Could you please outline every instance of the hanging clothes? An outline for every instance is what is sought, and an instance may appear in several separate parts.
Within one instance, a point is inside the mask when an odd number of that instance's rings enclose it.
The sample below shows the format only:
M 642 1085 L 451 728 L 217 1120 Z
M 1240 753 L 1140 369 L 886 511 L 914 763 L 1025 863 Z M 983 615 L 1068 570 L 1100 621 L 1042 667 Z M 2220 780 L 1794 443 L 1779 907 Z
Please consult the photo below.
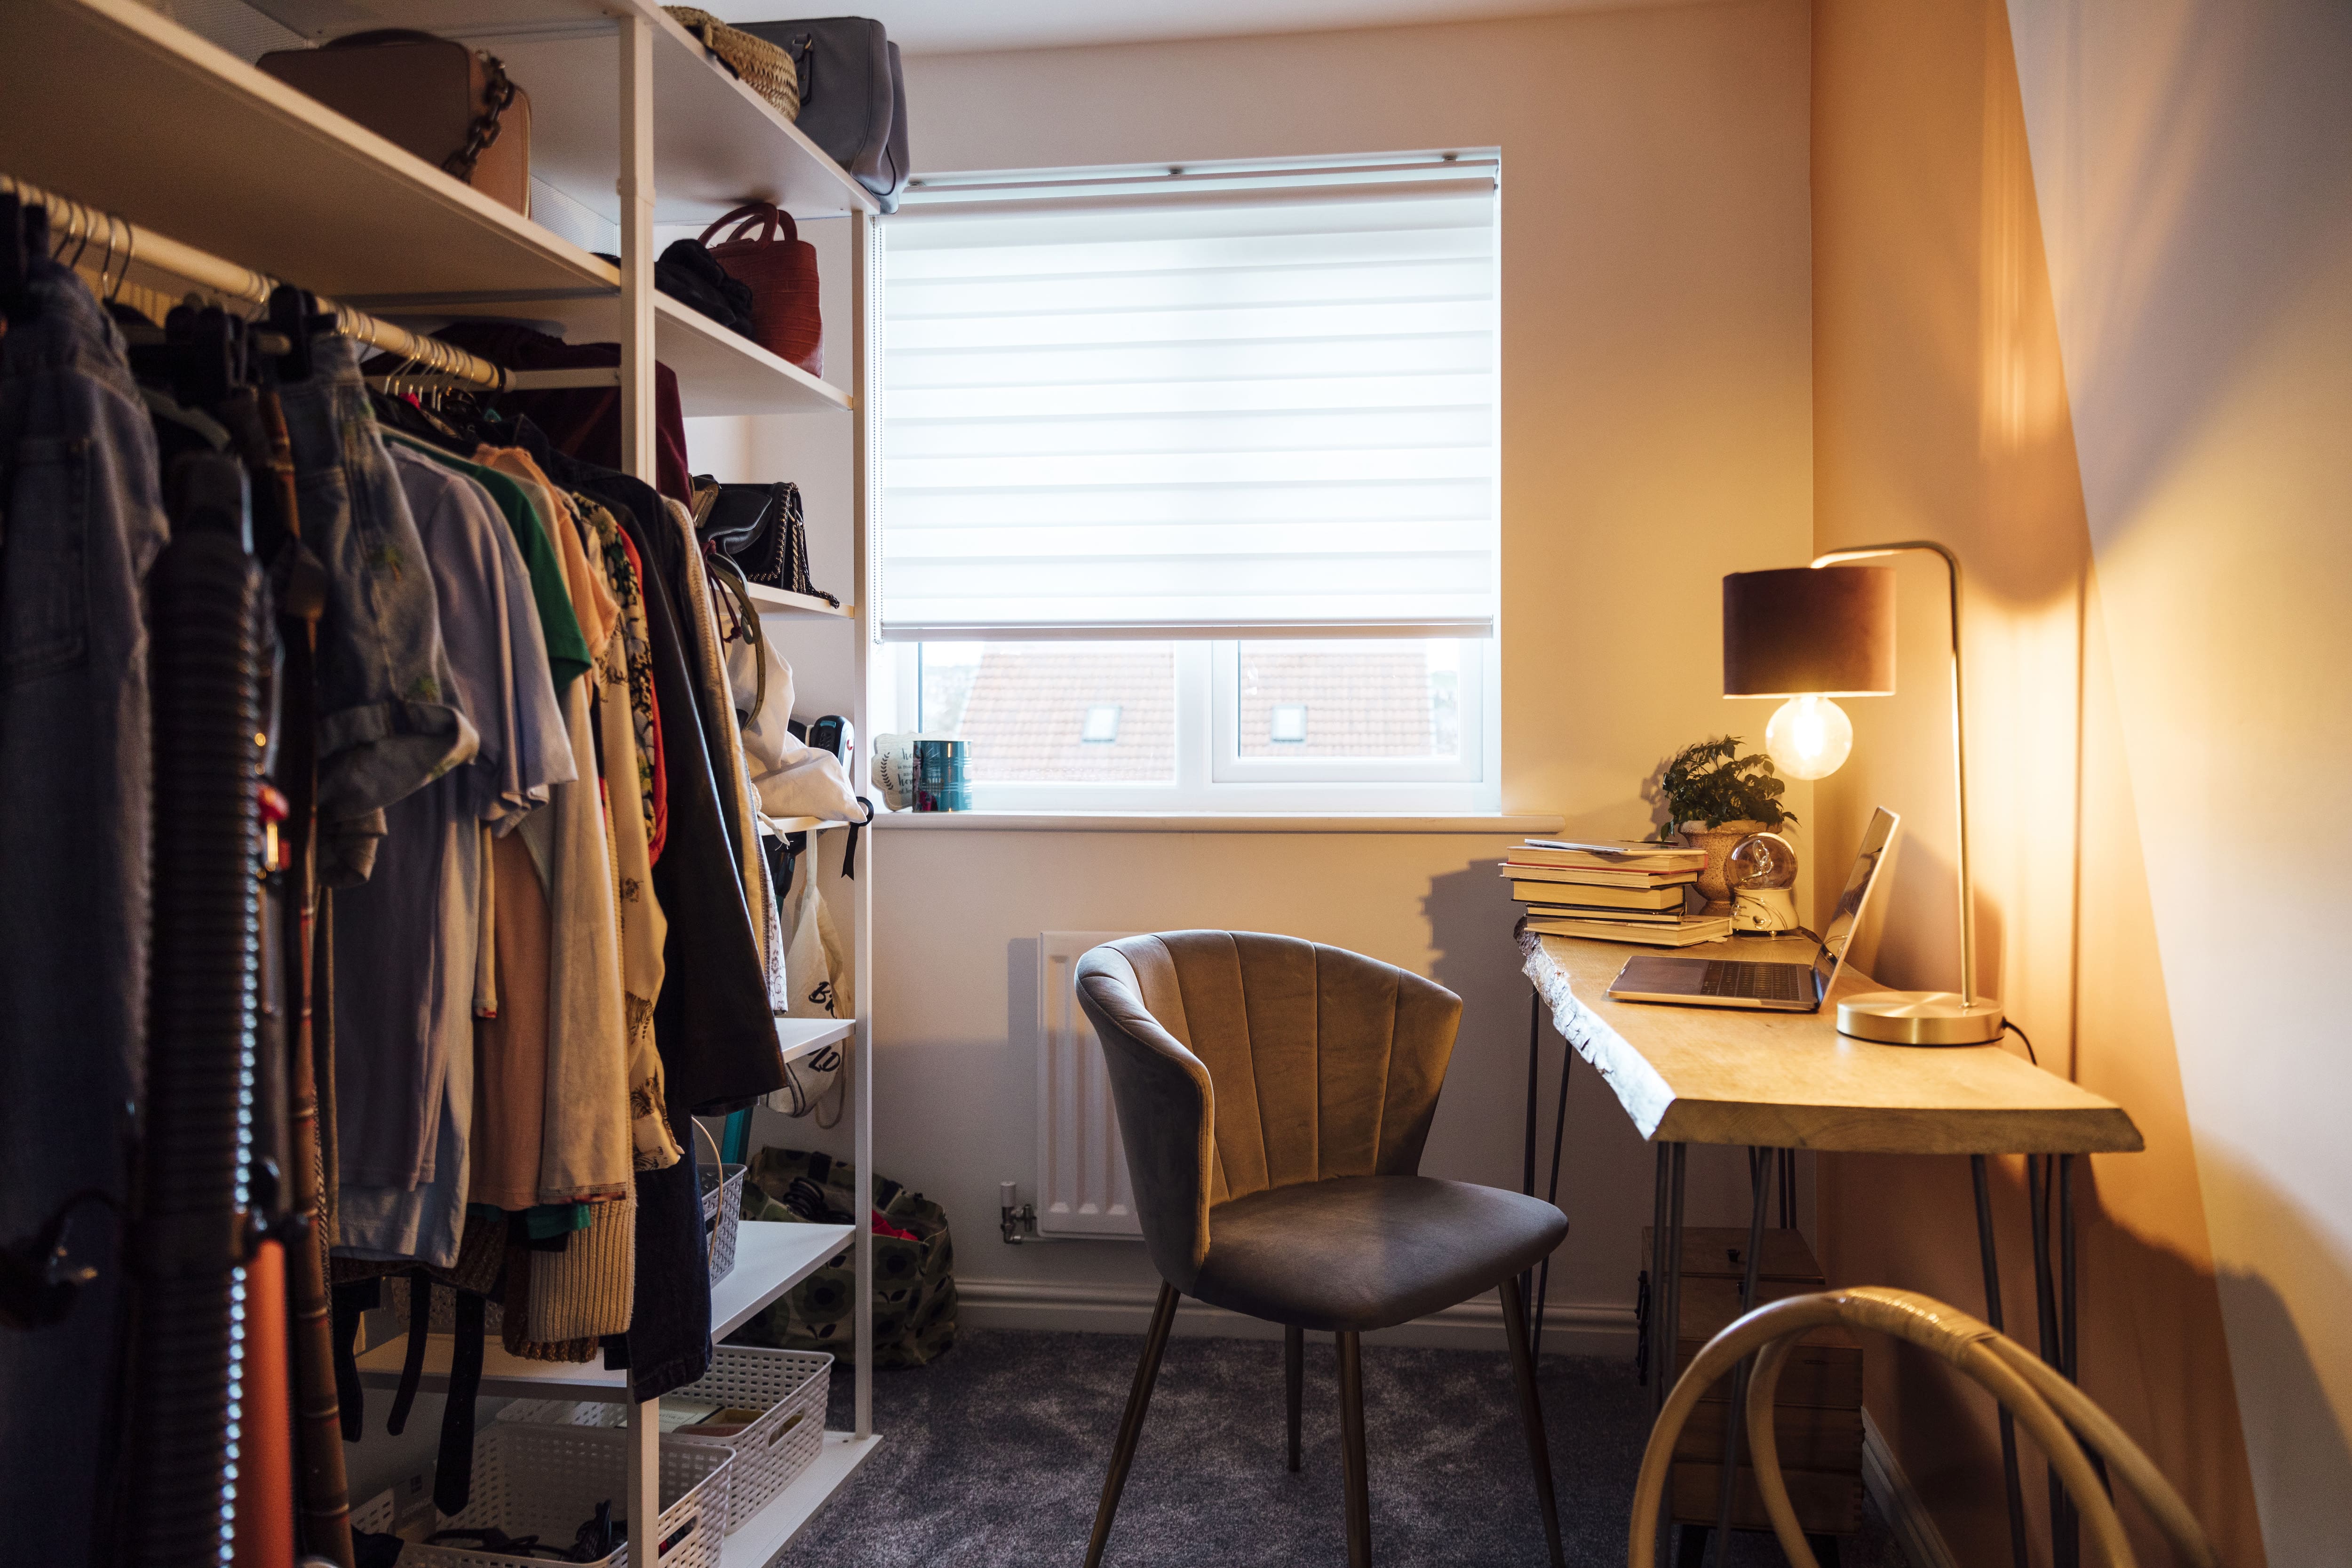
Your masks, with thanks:
M 509 417 L 527 417 L 545 432 L 555 449 L 611 471 L 621 464 L 621 399 L 618 386 L 602 386 L 502 394 L 494 404 Z M 614 342 L 570 343 L 515 321 L 456 321 L 436 331 L 437 337 L 504 365 L 521 370 L 618 367 L 621 345 Z M 655 379 L 656 489 L 661 493 L 689 503 L 692 498 L 682 412 L 676 374 L 668 366 L 656 363 Z
M 628 1108 L 628 1041 L 611 853 L 602 779 L 589 772 L 598 756 L 590 709 L 597 668 L 618 626 L 619 605 L 588 559 L 568 499 L 549 486 L 527 454 L 512 449 L 483 448 L 476 460 L 517 479 L 562 563 L 567 589 L 591 659 L 590 678 L 573 683 L 563 697 L 566 724 L 583 774 L 577 783 L 557 787 L 551 813 L 527 822 L 520 831 L 544 879 L 550 917 L 544 1117 L 537 1204 L 617 1199 L 626 1194 L 635 1163 Z
M 666 978 L 655 1010 L 655 1030 L 676 1128 L 684 1113 L 718 1114 L 740 1108 L 782 1086 L 783 1077 L 762 961 L 720 795 L 696 681 L 688 663 L 681 598 L 671 581 L 699 562 L 687 557 L 676 530 L 662 523 L 661 500 L 646 485 L 557 453 L 528 419 L 517 422 L 518 441 L 556 482 L 589 495 L 610 510 L 641 565 L 655 681 L 661 710 L 667 795 L 667 837 L 662 856 L 653 866 L 654 887 L 669 925 L 664 950 Z
M 89 1189 L 126 1205 L 131 1110 L 143 1081 L 152 757 L 142 582 L 168 536 L 150 419 L 126 360 L 123 339 L 87 289 L 65 268 L 37 255 L 29 259 L 27 296 L 0 345 L 0 1020 L 10 1045 L 0 1050 L 0 1237 L 36 1235 L 71 1194 Z M 29 1562 L 76 1564 L 93 1560 L 110 1468 L 113 1365 L 124 1299 L 120 1221 L 93 1201 L 78 1207 L 67 1234 L 73 1263 L 97 1270 L 60 1321 L 0 1333 L 0 1386 L 7 1390 L 8 1415 L 0 1420 L 0 1470 L 30 1506 L 12 1510 L 11 1553 Z
M 321 334 L 311 342 L 311 374 L 278 389 L 295 463 L 303 542 L 325 567 L 330 601 L 319 625 L 319 815 L 322 825 L 362 817 L 399 801 L 474 754 L 478 739 L 451 700 L 453 683 L 441 635 L 433 580 L 417 531 L 370 408 L 353 347 L 343 338 Z
M 614 849 L 614 900 L 620 924 L 624 995 L 627 1015 L 629 1104 L 636 1169 L 660 1169 L 677 1161 L 679 1153 L 664 1110 L 667 1090 L 653 1028 L 653 1012 L 664 981 L 663 953 L 667 921 L 653 889 L 648 826 L 651 816 L 641 792 L 633 797 L 629 784 L 644 786 L 649 773 L 640 760 L 635 663 L 641 652 L 649 659 L 640 583 L 625 542 L 608 509 L 581 496 L 577 509 L 592 563 L 607 582 L 623 614 L 597 671 L 596 721 L 608 779 L 606 820 Z
M 649 862 L 659 860 L 667 827 L 667 784 L 661 746 L 659 706 L 653 671 L 653 657 L 643 590 L 643 568 L 635 550 L 610 510 L 583 493 L 574 500 L 594 526 L 606 558 L 605 565 L 622 605 L 627 695 L 635 735 L 640 801 Z
M 707 732 L 716 738 L 711 762 L 738 858 L 738 867 L 761 957 L 763 976 L 772 1016 L 786 1015 L 790 1005 L 777 900 L 761 847 L 754 794 L 726 667 L 726 658 L 701 548 L 689 510 L 665 498 L 664 510 L 679 540 L 682 561 L 681 593 L 698 688 L 706 716 Z
M 352 1256 L 453 1265 L 462 1235 L 474 1099 L 473 999 L 483 937 L 485 831 L 505 832 L 549 802 L 553 786 L 576 775 L 576 763 L 557 707 L 528 569 L 514 538 L 483 487 L 405 447 L 391 453 L 433 573 L 458 703 L 481 738 L 474 759 L 388 811 L 390 833 L 370 884 L 340 895 L 337 1093 L 349 1134 L 340 1143 L 339 1245 Z M 417 1106 L 438 1113 L 408 1165 L 372 1154 L 419 1120 Z

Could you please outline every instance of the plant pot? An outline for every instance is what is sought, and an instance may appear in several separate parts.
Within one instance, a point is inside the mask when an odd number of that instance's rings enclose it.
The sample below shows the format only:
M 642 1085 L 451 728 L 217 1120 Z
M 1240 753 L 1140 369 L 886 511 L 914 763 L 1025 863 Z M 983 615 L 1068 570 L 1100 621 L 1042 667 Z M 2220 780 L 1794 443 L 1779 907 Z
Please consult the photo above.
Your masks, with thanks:
M 1679 833 L 1685 847 L 1705 850 L 1707 857 L 1706 867 L 1696 876 L 1696 889 L 1707 901 L 1706 913 L 1717 916 L 1730 913 L 1733 900 L 1726 878 L 1727 861 L 1731 850 L 1750 835 L 1766 830 L 1761 823 L 1743 821 L 1726 823 L 1713 828 L 1687 826 Z

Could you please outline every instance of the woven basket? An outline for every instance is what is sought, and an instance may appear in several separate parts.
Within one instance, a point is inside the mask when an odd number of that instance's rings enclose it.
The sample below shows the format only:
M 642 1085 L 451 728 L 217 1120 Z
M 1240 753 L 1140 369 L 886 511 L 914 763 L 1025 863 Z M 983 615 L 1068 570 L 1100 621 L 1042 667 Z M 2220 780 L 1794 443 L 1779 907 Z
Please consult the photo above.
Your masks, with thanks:
M 667 1397 L 762 1410 L 761 1416 L 731 1436 L 701 1436 L 689 1426 L 665 1433 L 665 1442 L 689 1442 L 727 1450 L 733 1455 L 727 1533 L 739 1530 L 795 1480 L 815 1458 L 822 1447 L 833 1357 L 827 1354 L 724 1344 L 715 1346 L 709 1367 L 701 1380 L 672 1391 Z M 627 1420 L 626 1405 L 591 1402 L 517 1402 L 500 1410 L 498 1421 L 591 1426 L 619 1426 Z
M 794 219 L 770 202 L 752 202 L 729 212 L 703 232 L 700 239 L 729 274 L 751 288 L 753 328 L 749 335 L 763 348 L 814 375 L 823 374 L 823 342 L 817 261 L 814 245 L 799 238 Z M 723 242 L 713 244 L 712 237 L 731 223 L 739 226 Z
M 730 26 L 707 12 L 697 8 L 673 5 L 663 8 L 705 45 L 708 50 L 789 121 L 796 121 L 801 105 L 796 69 L 790 56 L 779 46 Z
M 510 1536 L 534 1534 L 550 1545 L 565 1545 L 600 1501 L 610 1501 L 615 1516 L 627 1517 L 627 1433 L 580 1426 L 493 1423 L 476 1438 L 470 1500 L 460 1514 L 438 1518 L 436 1528 L 497 1528 Z M 718 1568 L 728 1516 L 732 1453 L 714 1444 L 663 1440 L 659 1445 L 660 1491 L 665 1502 L 658 1522 L 658 1568 Z M 547 1561 L 417 1542 L 402 1549 L 401 1568 L 533 1568 Z M 355 1526 L 388 1530 L 392 1500 L 388 1492 L 354 1514 Z M 625 1544 L 593 1567 L 621 1568 L 632 1559 Z
M 709 1282 L 713 1287 L 729 1275 L 734 1268 L 746 1166 L 740 1163 L 725 1163 L 719 1159 L 722 1152 L 714 1135 L 696 1118 L 693 1128 L 711 1145 L 712 1163 L 698 1167 Z
M 745 1165 L 735 1163 L 719 1166 L 717 1170 L 699 1166 L 697 1171 L 703 1185 L 702 1206 L 705 1231 L 708 1243 L 709 1279 L 715 1286 L 731 1271 L 735 1264 Z

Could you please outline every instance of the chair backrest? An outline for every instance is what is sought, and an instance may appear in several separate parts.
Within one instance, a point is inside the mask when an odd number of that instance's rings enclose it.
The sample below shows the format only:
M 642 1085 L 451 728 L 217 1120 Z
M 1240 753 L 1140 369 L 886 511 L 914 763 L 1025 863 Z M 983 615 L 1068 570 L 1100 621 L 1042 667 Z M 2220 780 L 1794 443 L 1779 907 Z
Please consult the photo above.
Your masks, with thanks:
M 2182 1563 L 2190 1568 L 2219 1568 L 2210 1543 L 2177 1490 L 2130 1437 L 2086 1395 L 2023 1346 L 1967 1313 L 1924 1295 L 1882 1287 L 1860 1287 L 1782 1300 L 1745 1314 L 1710 1340 L 1674 1386 L 1652 1432 L 1637 1482 L 1628 1556 L 1629 1568 L 1654 1568 L 1657 1524 L 1667 1477 L 1683 1427 L 1700 1399 L 1750 1352 L 1759 1352 L 1747 1394 L 1745 1464 L 1750 1465 L 1776 1534 L 1792 1568 L 1819 1568 L 1790 1499 L 1777 1456 L 1773 1405 L 1780 1375 L 1799 1339 L 1816 1327 L 1833 1322 L 1890 1333 L 1937 1354 L 1987 1390 L 2042 1448 L 2086 1524 L 2095 1560 L 2113 1568 L 2134 1568 L 2135 1558 L 2100 1476 L 2085 1458 L 2076 1435 L 2105 1458 L 2124 1488 L 2138 1497 Z
M 1444 988 L 1394 966 L 1337 948 L 1267 934 L 1192 930 L 1130 938 L 1089 950 L 1076 972 L 1077 999 L 1101 1039 L 1147 1243 L 1162 1275 L 1181 1290 L 1189 1288 L 1207 1250 L 1211 1205 L 1272 1187 L 1349 1175 L 1413 1173 L 1417 1169 L 1454 1042 L 1462 1003 Z

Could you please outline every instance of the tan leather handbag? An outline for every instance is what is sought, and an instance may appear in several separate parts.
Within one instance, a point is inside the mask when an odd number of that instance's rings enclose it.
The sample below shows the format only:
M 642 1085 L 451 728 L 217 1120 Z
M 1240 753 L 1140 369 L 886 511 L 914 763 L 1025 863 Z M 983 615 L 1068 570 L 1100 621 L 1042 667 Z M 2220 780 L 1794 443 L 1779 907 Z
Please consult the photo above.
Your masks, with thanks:
M 387 28 L 350 35 L 318 48 L 273 51 L 259 58 L 258 68 L 526 216 L 530 209 L 530 100 L 510 81 L 497 58 L 425 32 Z

